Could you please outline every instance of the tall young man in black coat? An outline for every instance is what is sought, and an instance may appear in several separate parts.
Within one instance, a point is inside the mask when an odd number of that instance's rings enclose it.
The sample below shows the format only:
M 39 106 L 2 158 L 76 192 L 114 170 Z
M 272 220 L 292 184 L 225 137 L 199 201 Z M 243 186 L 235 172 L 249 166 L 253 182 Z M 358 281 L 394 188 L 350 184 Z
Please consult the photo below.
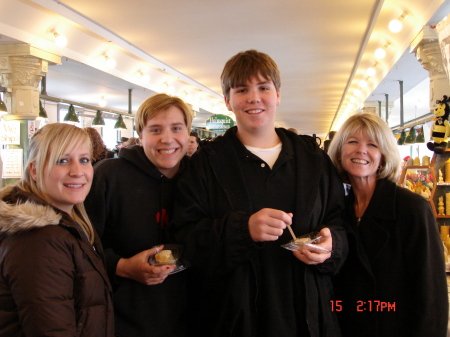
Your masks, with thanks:
M 222 87 L 228 109 L 235 114 L 237 126 L 228 130 L 224 136 L 206 144 L 191 160 L 188 168 L 179 179 L 175 214 L 172 228 L 178 240 L 185 242 L 188 256 L 192 263 L 191 278 L 192 331 L 195 336 L 328 336 L 339 337 L 340 332 L 329 302 L 334 298 L 330 276 L 338 270 L 345 256 L 347 244 L 342 228 L 341 212 L 344 206 L 344 191 L 334 167 L 327 156 L 310 137 L 296 135 L 283 129 L 275 129 L 275 111 L 280 102 L 280 79 L 278 67 L 268 55 L 253 50 L 237 54 L 228 61 L 222 73 Z M 279 246 L 292 240 L 286 226 L 291 226 L 297 237 L 316 230 L 325 238 L 320 245 L 333 253 L 316 253 L 306 250 L 291 252 Z

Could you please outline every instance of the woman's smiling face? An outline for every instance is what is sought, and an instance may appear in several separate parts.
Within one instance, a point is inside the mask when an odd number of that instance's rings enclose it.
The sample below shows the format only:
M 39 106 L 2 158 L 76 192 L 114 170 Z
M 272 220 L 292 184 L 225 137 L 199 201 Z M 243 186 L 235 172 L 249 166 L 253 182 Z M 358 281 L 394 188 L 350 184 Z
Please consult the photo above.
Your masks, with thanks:
M 366 135 L 364 131 L 360 131 L 349 136 L 342 146 L 341 159 L 342 165 L 345 171 L 348 173 L 350 180 L 359 178 L 374 177 L 376 178 L 377 171 L 382 161 L 382 155 L 377 142 Z
M 90 148 L 87 143 L 69 152 L 64 154 L 51 169 L 48 175 L 43 175 L 42 190 L 45 200 L 61 210 L 70 214 L 74 205 L 84 202 L 85 199 L 91 187 L 93 176 L 93 168 L 91 162 Z M 30 173 L 35 180 L 37 179 L 36 168 L 33 162 L 30 165 Z

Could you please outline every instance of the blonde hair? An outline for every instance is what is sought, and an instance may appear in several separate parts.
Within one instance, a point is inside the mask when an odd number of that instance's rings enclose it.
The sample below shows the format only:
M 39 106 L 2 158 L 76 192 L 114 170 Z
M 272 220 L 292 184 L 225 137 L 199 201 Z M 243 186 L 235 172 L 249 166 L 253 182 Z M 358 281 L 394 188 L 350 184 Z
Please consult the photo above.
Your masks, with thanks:
M 373 140 L 377 142 L 380 151 L 382 156 L 381 165 L 377 173 L 377 179 L 381 179 L 386 178 L 396 183 L 400 172 L 401 164 L 401 158 L 397 147 L 397 143 L 393 134 L 386 122 L 376 115 L 372 113 L 358 113 L 348 118 L 334 136 L 332 141 L 328 150 L 328 154 L 339 172 L 348 183 L 348 176 L 341 163 L 342 147 L 346 140 L 354 134 L 360 132 L 364 133 Z
M 92 153 L 92 148 L 89 136 L 84 130 L 72 125 L 61 123 L 52 123 L 44 126 L 36 132 L 30 141 L 29 147 L 27 164 L 22 178 L 18 184 L 18 187 L 25 191 L 32 193 L 45 200 L 43 182 L 43 178 L 49 176 L 51 170 L 66 153 L 71 152 L 75 149 L 85 145 L 88 146 L 90 153 Z M 75 205 L 70 216 L 78 222 L 89 239 L 92 244 L 94 240 L 94 230 L 85 210 L 83 203 Z M 32 177 L 30 170 L 30 163 L 34 163 L 36 170 L 36 182 Z
M 136 131 L 138 134 L 140 136 L 148 120 L 152 119 L 159 113 L 168 109 L 173 106 L 174 106 L 180 109 L 184 116 L 184 120 L 187 127 L 187 131 L 191 129 L 192 121 L 192 114 L 190 109 L 182 99 L 162 93 L 152 96 L 142 103 L 138 109 L 135 120 Z
M 267 80 L 272 80 L 277 91 L 279 91 L 281 86 L 281 81 L 279 69 L 273 59 L 266 54 L 253 49 L 251 50 L 243 51 L 230 58 L 225 65 L 221 77 L 221 82 L 223 95 L 227 98 L 229 98 L 230 89 L 244 84 L 252 78 L 256 78 L 260 76 Z

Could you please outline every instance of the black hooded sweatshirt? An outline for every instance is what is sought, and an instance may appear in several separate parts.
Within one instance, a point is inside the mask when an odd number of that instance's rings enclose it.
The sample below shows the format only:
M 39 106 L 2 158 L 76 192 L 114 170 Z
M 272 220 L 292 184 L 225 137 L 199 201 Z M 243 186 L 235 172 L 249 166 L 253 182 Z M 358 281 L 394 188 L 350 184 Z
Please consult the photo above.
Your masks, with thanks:
M 96 165 L 92 188 L 85 202 L 86 209 L 91 220 L 100 235 L 105 251 L 108 274 L 115 289 L 114 296 L 114 303 L 116 326 L 116 334 L 123 337 L 140 336 L 152 337 L 157 336 L 185 336 L 186 297 L 185 272 L 170 275 L 162 284 L 148 286 L 133 280 L 116 276 L 115 272 L 119 258 L 127 258 L 160 244 L 174 242 L 167 237 L 166 227 L 172 216 L 173 210 L 173 194 L 177 177 L 168 179 L 150 162 L 141 146 L 120 149 L 119 158 L 103 160 Z M 184 167 L 188 159 L 184 157 L 181 163 L 180 170 Z

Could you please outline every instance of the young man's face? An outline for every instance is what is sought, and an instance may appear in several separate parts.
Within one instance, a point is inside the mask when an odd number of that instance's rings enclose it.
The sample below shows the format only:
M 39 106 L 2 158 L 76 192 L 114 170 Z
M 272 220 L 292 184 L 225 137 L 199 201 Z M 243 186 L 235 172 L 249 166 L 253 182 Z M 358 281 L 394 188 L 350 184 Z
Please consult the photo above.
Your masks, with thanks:
M 230 89 L 229 98 L 224 97 L 227 108 L 235 114 L 239 132 L 258 132 L 267 129 L 273 129 L 275 124 L 275 116 L 276 108 L 280 102 L 280 94 L 271 80 L 264 79 L 261 75 L 256 78 L 250 78 L 247 82 Z
M 149 160 L 155 165 L 158 170 L 168 178 L 172 178 L 178 171 L 181 160 L 186 153 L 189 135 L 182 111 L 177 107 L 173 106 L 165 110 L 160 112 L 155 116 L 147 121 L 141 135 L 140 139 L 145 153 Z

